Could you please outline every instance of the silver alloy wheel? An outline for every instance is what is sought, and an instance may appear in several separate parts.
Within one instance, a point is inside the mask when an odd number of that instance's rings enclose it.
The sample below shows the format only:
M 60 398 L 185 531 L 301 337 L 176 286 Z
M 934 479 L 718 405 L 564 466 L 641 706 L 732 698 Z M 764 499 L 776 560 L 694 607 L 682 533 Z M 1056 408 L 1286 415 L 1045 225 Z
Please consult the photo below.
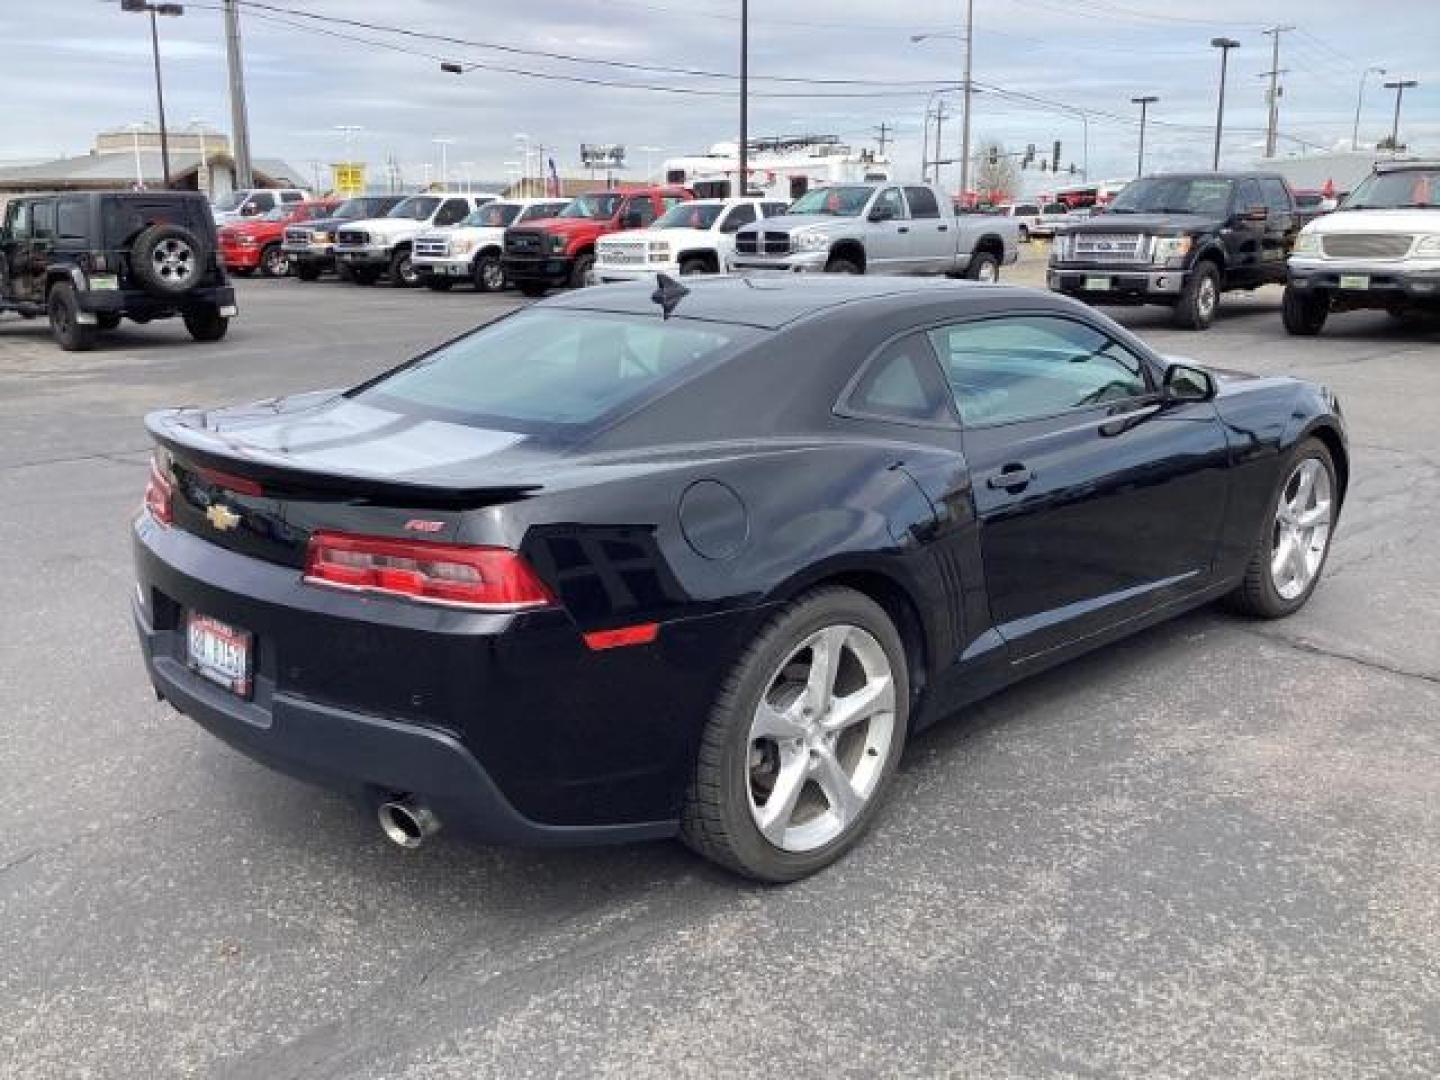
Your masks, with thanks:
M 194 252 L 188 243 L 176 238 L 169 238 L 156 245 L 152 252 L 152 262 L 155 272 L 159 279 L 168 282 L 178 282 L 186 280 L 190 277 L 194 263 Z
M 505 279 L 503 268 L 499 261 L 492 258 L 481 263 L 481 276 L 484 286 L 491 291 L 498 291 L 504 287 Z
M 998 279 L 998 266 L 994 261 L 986 260 L 981 265 L 976 279 L 983 283 L 995 283 Z
M 1197 299 L 1197 307 L 1202 318 L 1208 320 L 1214 313 L 1218 300 L 1218 288 L 1213 277 L 1207 275 L 1200 283 Z
M 832 625 L 819 630 L 800 643 L 774 673 L 753 716 L 747 741 L 747 792 L 752 819 L 763 836 L 776 847 L 789 852 L 808 852 L 821 848 L 843 834 L 860 816 L 883 777 L 896 738 L 895 682 L 889 658 L 875 636 L 854 625 Z
M 1278 594 L 1285 600 L 1293 600 L 1304 594 L 1314 580 L 1324 559 L 1330 536 L 1333 516 L 1332 486 L 1329 473 L 1319 459 L 1311 457 L 1299 462 L 1287 480 L 1278 500 L 1272 535 L 1271 580 Z
M 411 256 L 406 254 L 397 265 L 398 277 L 406 285 L 418 284 L 419 276 L 413 265 Z

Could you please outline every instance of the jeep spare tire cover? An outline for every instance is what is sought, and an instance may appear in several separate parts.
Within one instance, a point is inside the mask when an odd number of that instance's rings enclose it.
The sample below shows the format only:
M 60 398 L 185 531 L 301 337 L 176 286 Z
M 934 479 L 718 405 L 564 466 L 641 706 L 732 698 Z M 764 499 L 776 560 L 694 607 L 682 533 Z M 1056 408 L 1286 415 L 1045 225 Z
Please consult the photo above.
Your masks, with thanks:
M 197 236 L 185 228 L 171 224 L 156 224 L 137 235 L 131 246 L 131 271 L 146 290 L 161 297 L 168 297 L 185 292 L 199 284 L 209 260 L 209 252 Z

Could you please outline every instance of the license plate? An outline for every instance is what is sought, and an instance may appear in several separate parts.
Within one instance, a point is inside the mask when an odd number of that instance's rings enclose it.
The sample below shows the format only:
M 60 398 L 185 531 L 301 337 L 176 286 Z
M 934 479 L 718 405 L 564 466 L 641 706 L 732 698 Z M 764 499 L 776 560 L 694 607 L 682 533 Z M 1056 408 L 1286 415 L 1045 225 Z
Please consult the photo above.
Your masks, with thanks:
M 90 289 L 94 291 L 103 290 L 114 290 L 118 289 L 118 278 L 114 275 L 91 275 L 88 280 Z
M 1111 279 L 1108 277 L 1086 277 L 1084 280 L 1084 287 L 1086 291 L 1108 291 L 1111 287 Z
M 249 697 L 251 690 L 251 656 L 252 636 L 250 632 L 238 629 L 206 615 L 190 612 L 187 618 L 187 659 L 189 667 L 205 678 L 242 697 Z
M 1370 279 L 1368 275 L 1340 275 L 1339 280 L 1339 287 L 1342 289 L 1355 290 L 1365 290 L 1369 288 L 1370 284 Z

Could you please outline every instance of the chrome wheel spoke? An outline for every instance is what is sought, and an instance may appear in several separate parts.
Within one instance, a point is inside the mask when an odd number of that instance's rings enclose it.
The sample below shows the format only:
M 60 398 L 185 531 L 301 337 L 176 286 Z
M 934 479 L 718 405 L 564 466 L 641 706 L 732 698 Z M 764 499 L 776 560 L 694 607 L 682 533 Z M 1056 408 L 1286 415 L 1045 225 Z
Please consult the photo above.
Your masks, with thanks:
M 1304 543 L 1297 537 L 1293 537 L 1288 549 L 1288 559 L 1287 568 L 1292 581 L 1303 583 L 1307 580 L 1309 575 L 1306 557 L 1308 550 L 1308 545 Z
M 893 711 L 894 703 L 894 691 L 893 680 L 888 676 L 872 679 L 859 689 L 849 694 L 833 699 L 829 714 L 822 719 L 823 726 L 830 732 L 839 732 L 880 712 Z
M 829 627 L 815 635 L 809 642 L 812 658 L 806 689 L 806 697 L 811 708 L 820 714 L 830 707 L 833 698 L 835 681 L 839 666 L 840 656 L 849 632 L 845 627 Z
M 804 737 L 807 730 L 798 714 L 800 709 L 800 698 L 794 705 L 785 709 L 778 708 L 767 701 L 762 701 L 755 715 L 751 731 L 751 739 L 768 738 L 778 740 L 792 740 Z
M 813 777 L 837 819 L 837 823 L 842 829 L 857 817 L 863 809 L 867 800 L 854 786 L 851 779 L 831 748 L 822 745 L 813 752 L 811 770 Z
M 809 779 L 807 756 L 803 751 L 783 759 L 775 784 L 765 802 L 756 812 L 756 820 L 762 834 L 776 846 L 783 846 L 784 836 L 791 823 L 799 797 Z
M 1330 502 L 1326 501 L 1296 515 L 1295 520 L 1296 526 L 1302 529 L 1311 529 L 1330 524 Z

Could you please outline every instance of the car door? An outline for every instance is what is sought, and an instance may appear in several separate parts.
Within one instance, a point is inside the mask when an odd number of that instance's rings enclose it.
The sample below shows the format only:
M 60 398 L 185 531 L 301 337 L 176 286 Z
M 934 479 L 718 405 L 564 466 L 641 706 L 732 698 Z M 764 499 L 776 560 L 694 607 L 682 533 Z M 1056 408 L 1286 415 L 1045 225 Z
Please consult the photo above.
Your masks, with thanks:
M 1234 185 L 1229 216 L 1224 229 L 1225 243 L 1230 270 L 1228 276 L 1233 284 L 1255 284 L 1263 279 L 1263 267 L 1267 220 L 1251 220 L 1251 212 L 1265 207 L 1264 193 L 1255 179 L 1242 179 Z
M 942 272 L 954 269 L 956 248 L 956 233 L 951 218 L 943 215 L 939 203 L 930 188 L 922 186 L 907 186 L 904 191 L 912 222 L 910 264 L 913 271 L 919 273 Z
M 0 242 L 0 255 L 3 255 L 4 273 L 0 277 L 0 294 L 15 300 L 27 299 L 29 295 L 30 248 L 31 240 L 31 201 L 24 199 L 10 201 L 6 209 L 5 229 Z
M 1289 252 L 1295 234 L 1298 230 L 1294 202 L 1283 180 L 1278 177 L 1261 177 L 1259 182 L 1267 210 L 1262 251 L 1262 275 L 1267 282 L 1282 283 L 1286 280 L 1286 265 Z
M 27 296 L 33 299 L 43 299 L 46 272 L 56 242 L 57 230 L 57 200 L 53 198 L 38 198 L 31 205 L 31 240 L 25 260 L 24 285 Z
M 725 213 L 716 230 L 716 244 L 722 271 L 727 268 L 729 258 L 735 253 L 735 234 L 741 228 L 755 222 L 758 218 L 756 205 L 752 203 L 744 203 L 730 207 Z
M 935 328 L 929 333 L 961 418 L 963 451 L 969 464 L 991 618 L 1013 660 L 1025 660 L 1095 635 L 1208 585 L 1226 501 L 1228 452 L 1225 434 L 1212 403 L 1169 402 L 1158 392 L 1159 363 L 1081 316 L 1037 313 L 975 318 Z
M 890 187 L 879 191 L 870 208 L 865 236 L 866 261 L 869 268 L 891 273 L 904 272 L 910 269 L 913 248 L 909 213 L 900 187 Z

